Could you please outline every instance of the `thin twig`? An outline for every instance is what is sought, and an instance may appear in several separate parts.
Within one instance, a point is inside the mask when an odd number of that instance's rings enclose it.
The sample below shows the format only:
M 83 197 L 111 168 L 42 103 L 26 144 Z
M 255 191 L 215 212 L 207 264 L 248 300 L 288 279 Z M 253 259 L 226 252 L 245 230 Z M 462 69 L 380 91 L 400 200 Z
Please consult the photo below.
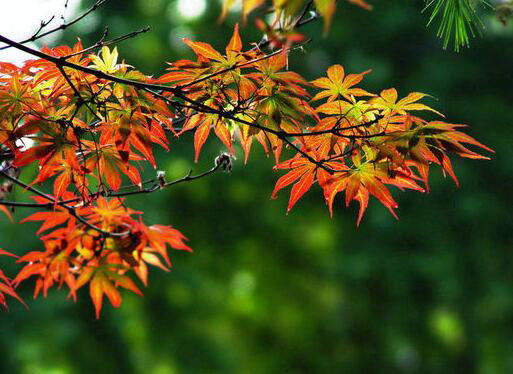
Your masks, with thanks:
M 93 199 L 99 196 L 110 197 L 122 197 L 140 194 L 152 193 L 161 188 L 157 179 L 151 179 L 143 182 L 143 184 L 154 183 L 151 187 L 136 191 L 118 192 L 111 190 L 90 194 L 89 198 Z M 29 208 L 52 209 L 55 205 L 55 201 L 51 196 L 44 194 L 40 191 L 36 192 L 35 189 L 26 188 L 52 202 L 46 204 L 22 202 L 17 202 L 0 200 L 0 205 Z M 192 175 L 192 170 L 187 173 L 184 177 L 171 181 L 165 183 L 162 188 L 170 187 L 174 185 L 199 179 L 214 173 L 219 170 L 223 165 L 217 163 L 214 167 L 198 175 Z M 66 208 L 65 204 L 69 204 L 78 202 L 82 200 L 81 198 L 75 198 L 58 202 L 57 204 Z M 23 187 L 29 187 L 29 186 L 20 181 L 8 176 L 9 179 Z M 121 187 L 125 189 L 139 187 L 135 185 Z M 1 175 L 7 176 L 4 172 L 0 170 Z
M 103 34 L 102 38 L 93 45 L 80 51 L 75 52 L 63 57 L 63 59 L 68 59 L 74 56 L 87 53 L 95 49 L 114 44 L 116 44 L 123 41 L 137 36 L 150 30 L 150 25 L 143 28 L 123 35 L 110 40 L 105 41 L 106 33 Z
M 41 30 L 45 25 L 42 27 L 34 34 L 31 37 L 18 43 L 23 44 L 35 41 L 41 38 L 51 34 L 60 30 L 63 30 L 69 27 L 78 22 L 94 11 L 109 0 L 97 0 L 92 6 L 79 16 L 67 23 L 64 23 L 48 31 L 38 35 Z M 14 46 L 8 45 L 6 46 L 0 47 L 0 51 Z M 50 19 L 47 24 L 51 21 Z

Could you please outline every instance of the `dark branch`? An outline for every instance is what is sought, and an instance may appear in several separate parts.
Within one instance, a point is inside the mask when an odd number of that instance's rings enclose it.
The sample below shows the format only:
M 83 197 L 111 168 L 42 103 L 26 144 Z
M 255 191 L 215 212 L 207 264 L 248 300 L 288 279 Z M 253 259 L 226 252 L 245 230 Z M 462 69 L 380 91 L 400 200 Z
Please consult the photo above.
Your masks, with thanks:
M 223 167 L 221 163 L 216 163 L 214 167 L 198 175 L 192 175 L 192 169 L 183 177 L 176 180 L 165 182 L 163 186 L 160 185 L 158 178 L 150 179 L 143 182 L 143 184 L 148 184 L 152 183 L 151 187 L 146 188 L 134 191 L 118 192 L 111 190 L 90 194 L 89 197 L 93 199 L 99 196 L 110 197 L 122 197 L 141 194 L 146 194 L 154 192 L 162 188 L 170 187 L 178 184 L 203 178 L 214 173 Z M 18 202 L 0 200 L 0 205 L 8 206 L 29 208 L 50 209 L 54 208 L 56 204 L 54 199 L 50 196 L 43 193 L 35 189 L 16 179 L 9 176 L 5 172 L 0 170 L 0 174 L 1 174 L 20 186 L 25 188 L 50 201 L 52 203 L 42 204 L 38 203 Z M 58 202 L 57 205 L 62 206 L 67 209 L 75 209 L 72 207 L 66 207 L 66 204 L 76 203 L 82 201 L 81 197 Z M 121 187 L 123 189 L 136 188 L 139 186 L 133 185 Z

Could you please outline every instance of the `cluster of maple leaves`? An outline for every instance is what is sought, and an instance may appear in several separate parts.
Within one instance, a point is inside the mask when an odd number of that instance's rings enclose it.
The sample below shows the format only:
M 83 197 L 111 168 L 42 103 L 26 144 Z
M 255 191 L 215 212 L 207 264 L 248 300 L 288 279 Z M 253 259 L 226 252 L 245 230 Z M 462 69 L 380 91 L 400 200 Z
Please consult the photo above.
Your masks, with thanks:
M 135 274 L 146 286 L 149 264 L 166 270 L 171 266 L 167 249 L 190 250 L 180 232 L 169 226 L 143 224 L 141 213 L 126 207 L 124 195 L 151 192 L 168 184 L 161 173 L 147 188 L 139 175 L 146 162 L 156 169 L 153 147 L 157 145 L 168 150 L 168 137 L 194 131 L 195 160 L 212 132 L 233 155 L 235 141 L 240 145 L 247 159 L 255 142 L 274 155 L 275 168 L 287 171 L 277 182 L 272 195 L 292 184 L 288 210 L 315 184 L 320 185 L 331 214 L 335 196 L 344 191 L 346 206 L 355 199 L 360 205 L 358 224 L 368 204 L 369 196 L 374 196 L 395 215 L 396 204 L 389 191 L 389 186 L 422 191 L 427 188 L 430 165 L 438 165 L 456 180 L 448 154 L 471 158 L 487 158 L 466 147 L 470 145 L 491 150 L 459 130 L 463 125 L 421 119 L 416 113 L 424 111 L 442 115 L 419 101 L 427 95 L 415 91 L 399 99 L 396 89 L 386 89 L 375 95 L 357 86 L 370 71 L 348 75 L 340 64 L 331 66 L 325 76 L 310 82 L 288 68 L 289 45 L 272 53 L 265 53 L 257 46 L 244 50 L 237 26 L 223 54 L 206 43 L 183 40 L 196 54 L 196 60 L 180 60 L 169 64 L 167 72 L 156 78 L 145 75 L 118 59 L 117 49 L 104 46 L 97 55 L 77 42 L 72 48 L 65 46 L 29 51 L 39 58 L 27 61 L 22 67 L 0 62 L 0 139 L 3 157 L 0 174 L 11 186 L 19 186 L 33 193 L 33 203 L 25 205 L 40 210 L 21 221 L 39 221 L 44 250 L 31 252 L 17 259 L 24 266 L 12 281 L 0 271 L 0 303 L 5 305 L 5 295 L 19 299 L 13 288 L 29 278 L 35 278 L 35 296 L 53 286 L 68 286 L 70 297 L 75 298 L 77 290 L 88 283 L 98 317 L 105 294 L 114 307 L 121 303 L 119 287 L 141 294 L 131 277 Z M 37 176 L 26 185 L 18 178 L 20 171 L 30 164 L 38 164 Z M 9 193 L 4 188 L 0 202 L 0 209 L 10 216 L 9 206 L 21 206 L 7 200 Z M 53 183 L 53 193 L 43 193 L 35 187 L 49 182 Z M 246 1 L 245 15 L 263 1 Z M 284 147 L 293 152 L 292 158 L 281 162 Z M 334 6 L 334 1 L 315 1 L 319 8 Z
M 303 9 L 309 10 L 311 4 L 317 11 L 325 18 L 325 30 L 329 29 L 330 24 L 336 8 L 336 0 L 272 0 L 272 4 L 276 12 L 276 19 L 279 19 L 283 14 L 287 18 L 290 16 L 294 16 Z M 242 13 L 245 20 L 251 12 L 271 1 L 261 0 L 242 0 Z M 221 19 L 225 18 L 229 10 L 235 6 L 238 2 L 237 0 L 224 0 Z M 364 0 L 345 0 L 348 2 L 356 5 L 364 9 L 370 10 L 373 7 Z

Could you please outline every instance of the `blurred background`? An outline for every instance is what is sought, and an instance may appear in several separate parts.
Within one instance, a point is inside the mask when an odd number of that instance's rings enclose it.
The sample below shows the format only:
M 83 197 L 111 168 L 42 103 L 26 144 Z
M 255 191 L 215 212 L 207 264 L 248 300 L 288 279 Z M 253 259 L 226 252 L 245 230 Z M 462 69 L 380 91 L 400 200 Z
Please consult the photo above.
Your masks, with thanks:
M 373 1 L 375 8 L 370 13 L 340 1 L 329 37 L 322 39 L 322 22 L 313 23 L 301 30 L 314 39 L 306 48 L 306 54 L 296 53 L 290 57 L 290 67 L 310 80 L 322 76 L 328 66 L 340 62 L 351 73 L 373 68 L 361 86 L 372 92 L 395 86 L 403 96 L 412 91 L 428 92 L 438 99 L 425 101 L 455 122 L 469 124 L 468 133 L 497 151 L 491 161 L 453 159 L 461 188 L 434 169 L 430 178 L 431 194 L 392 192 L 400 206 L 398 222 L 373 198 L 360 227 L 356 228 L 357 203 L 346 209 L 341 198 L 331 220 L 319 187 L 311 190 L 287 216 L 288 192 L 283 191 L 275 202 L 269 199 L 278 174 L 272 170 L 272 163 L 257 146 L 245 167 L 240 147 L 232 174 L 221 173 L 158 193 L 128 200 L 132 207 L 145 210 L 145 223 L 170 224 L 185 233 L 195 253 L 171 253 L 174 267 L 169 274 L 153 268 L 144 299 L 125 291 L 121 308 L 116 310 L 106 303 L 97 322 L 86 288 L 80 291 L 77 303 L 66 300 L 66 292 L 52 290 L 46 299 L 31 300 L 32 284 L 29 280 L 20 290 L 30 306 L 28 310 L 11 300 L 9 311 L 0 315 L 0 373 L 375 373 L 513 373 L 513 145 L 513 24 L 503 28 L 491 12 L 484 11 L 484 37 L 472 40 L 472 46 L 457 53 L 443 49 L 434 27 L 425 27 L 429 14 L 422 14 L 423 0 L 394 2 Z M 77 25 L 46 41 L 50 44 L 73 43 L 78 35 L 87 46 L 97 41 L 108 24 L 111 38 L 150 25 L 153 31 L 118 45 L 121 56 L 144 73 L 162 74 L 166 61 L 194 57 L 181 41 L 183 36 L 224 48 L 241 13 L 231 12 L 223 25 L 217 24 L 221 2 L 201 0 L 127 0 L 111 1 Z M 43 19 L 64 13 L 67 21 L 93 2 L 70 0 L 66 11 L 63 0 L 5 1 L 0 17 L 0 32 L 19 40 L 31 35 Z M 211 136 L 198 164 L 193 163 L 192 133 L 172 141 L 170 154 L 159 153 L 158 169 L 166 170 L 169 178 L 181 177 L 191 168 L 198 172 L 208 169 L 223 145 Z M 18 254 L 41 249 L 34 224 L 10 224 L 3 218 L 0 227 L 0 247 Z M 243 42 L 259 41 L 260 37 L 251 20 L 242 30 Z M 0 61 L 20 61 L 26 58 L 10 50 L 0 52 Z M 2 268 L 12 276 L 18 267 L 2 257 Z M 30 212 L 18 211 L 15 218 L 21 219 Z

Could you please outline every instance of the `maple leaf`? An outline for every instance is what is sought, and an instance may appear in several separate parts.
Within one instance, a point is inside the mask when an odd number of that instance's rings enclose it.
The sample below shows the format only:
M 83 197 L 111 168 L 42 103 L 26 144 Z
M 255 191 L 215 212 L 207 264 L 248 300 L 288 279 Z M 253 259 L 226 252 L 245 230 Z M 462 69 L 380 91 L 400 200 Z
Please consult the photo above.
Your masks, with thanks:
M 126 175 L 135 184 L 133 185 L 141 186 L 141 179 L 137 168 L 130 164 L 128 161 L 133 160 L 141 160 L 141 157 L 129 152 L 121 153 L 119 151 L 113 144 L 105 144 L 92 149 L 88 150 L 86 154 L 88 157 L 86 163 L 86 168 L 89 170 L 93 170 L 97 169 L 98 173 L 98 179 L 101 181 L 104 177 L 110 187 L 110 188 L 116 191 L 121 187 L 121 180 L 120 171 Z M 126 160 L 122 158 L 126 156 Z
M 442 149 L 444 149 L 459 156 L 474 159 L 490 159 L 488 157 L 478 154 L 462 145 L 462 143 L 465 143 L 479 147 L 490 152 L 494 152 L 491 148 L 487 147 L 470 136 L 466 134 L 456 130 L 458 128 L 467 127 L 467 125 L 461 124 L 452 124 L 439 121 L 432 121 L 423 126 L 420 126 L 415 129 L 415 136 L 422 136 L 426 139 L 435 139 Z
M 278 169 L 292 169 L 291 171 L 279 178 L 272 193 L 272 198 L 275 199 L 278 191 L 294 183 L 290 195 L 289 202 L 287 208 L 287 212 L 289 212 L 298 200 L 310 189 L 314 182 L 317 166 L 305 158 L 296 155 L 296 158 L 278 164 L 273 168 Z
M 123 161 L 126 162 L 131 152 L 132 147 L 139 151 L 152 165 L 155 169 L 155 161 L 152 150 L 152 140 L 156 139 L 152 136 L 152 132 L 145 127 L 145 118 L 139 112 L 129 112 L 113 118 L 113 120 L 101 122 L 99 126 L 101 131 L 100 144 L 105 145 L 114 143 Z M 166 148 L 166 143 L 162 142 Z
M 222 117 L 217 114 L 205 114 L 201 113 L 192 115 L 185 123 L 180 133 L 196 129 L 194 137 L 195 158 L 195 162 L 198 161 L 200 152 L 208 137 L 212 128 L 217 136 L 226 146 L 234 156 L 234 151 L 232 145 L 232 136 L 230 131 L 228 128 L 226 123 Z
M 199 124 L 194 136 L 195 162 L 199 161 L 198 160 L 201 149 L 206 141 L 208 137 L 213 123 L 217 123 L 212 115 L 207 117 L 203 120 L 201 124 Z
M 129 269 L 133 269 L 144 285 L 147 285 L 147 264 L 159 267 L 164 270 L 169 271 L 167 266 L 171 266 L 167 252 L 167 244 L 175 249 L 191 251 L 184 241 L 185 237 L 178 231 L 168 226 L 155 225 L 148 227 L 140 222 L 131 221 L 131 232 L 133 236 L 128 236 L 124 238 L 111 238 L 106 241 L 99 259 L 92 258 L 92 253 L 84 248 L 79 249 L 89 261 L 82 269 L 72 291 L 73 293 L 90 281 L 90 295 L 95 307 L 97 319 L 103 306 L 103 295 L 106 295 L 114 307 L 119 307 L 121 303 L 121 296 L 117 288 L 122 287 L 142 296 L 142 294 L 134 283 L 125 272 Z M 100 203 L 101 207 L 95 210 L 95 215 L 117 219 L 133 212 L 120 213 L 120 205 L 112 201 Z M 161 256 L 168 265 L 163 264 L 157 255 Z
M 74 147 L 78 147 L 75 134 L 71 128 L 66 129 L 62 131 L 55 127 L 50 125 L 45 121 L 37 121 L 32 125 L 37 127 L 43 133 L 39 136 L 32 136 L 31 139 L 39 143 L 23 151 L 19 151 L 15 152 L 15 158 L 13 162 L 13 166 L 20 167 L 27 165 L 37 160 L 41 168 L 48 163 L 59 164 L 67 152 L 72 151 Z
M 0 269 L 0 305 L 7 309 L 7 305 L 5 295 L 7 295 L 14 298 L 24 305 L 26 306 L 26 305 L 19 295 L 15 292 L 14 288 L 10 280 L 6 277 L 4 273 Z
M 102 72 L 109 74 L 113 74 L 126 65 L 124 64 L 117 64 L 118 55 L 117 46 L 111 51 L 107 46 L 103 46 L 98 56 L 97 55 L 91 54 L 89 57 L 93 63 L 91 66 Z
M 422 176 L 427 188 L 428 188 L 428 170 L 430 162 L 440 165 L 443 171 L 448 173 L 452 178 L 458 187 L 459 183 L 446 152 L 453 153 L 463 157 L 474 159 L 490 159 L 487 157 L 479 154 L 465 147 L 462 143 L 466 143 L 491 152 L 495 151 L 474 139 L 468 135 L 456 130 L 457 128 L 466 127 L 466 125 L 458 124 L 451 124 L 439 121 L 433 121 L 426 124 L 418 126 L 408 136 L 412 136 L 409 140 L 410 145 L 409 154 L 412 160 L 411 164 L 417 168 Z
M 188 60 L 180 60 L 173 63 L 167 63 L 170 67 L 165 70 L 171 71 L 163 75 L 155 81 L 158 83 L 173 83 L 181 85 L 184 84 L 190 84 L 195 81 L 201 79 L 204 75 L 209 73 L 210 69 L 210 64 L 204 60 L 196 62 Z
M 45 231 L 68 222 L 69 220 L 69 226 L 74 226 L 75 222 L 75 218 L 69 214 L 68 210 L 65 209 L 59 206 L 57 206 L 55 211 L 49 212 L 36 212 L 20 221 L 20 223 L 31 221 L 45 221 L 37 232 L 39 234 Z
M 265 59 L 260 60 L 252 64 L 251 67 L 255 68 L 258 72 L 251 72 L 245 76 L 255 81 L 258 86 L 261 87 L 260 91 L 261 96 L 266 96 L 270 94 L 275 90 L 282 90 L 298 97 L 306 98 L 310 96 L 307 91 L 302 86 L 308 86 L 308 82 L 299 74 L 291 71 L 283 71 L 287 66 L 287 56 L 281 53 Z
M 234 31 L 230 40 L 230 41 L 226 47 L 226 54 L 228 62 L 236 63 L 238 59 L 238 56 L 242 50 L 243 45 L 242 42 L 239 32 L 239 26 L 237 22 L 234 27 Z
M 0 62 L 0 82 L 5 83 L 9 81 L 12 76 L 18 74 L 19 72 L 19 67 L 11 63 L 7 62 Z
M 98 233 L 87 226 L 83 226 L 85 230 L 77 228 L 75 216 L 58 204 L 53 212 L 37 212 L 22 221 L 44 221 L 38 233 L 54 229 L 51 233 L 42 237 L 46 250 L 30 252 L 18 260 L 27 263 L 18 274 L 12 284 L 17 285 L 29 278 L 36 277 L 35 298 L 42 289 L 45 297 L 49 288 L 56 284 L 60 286 L 64 283 L 69 287 L 71 296 L 75 299 L 77 290 L 90 281 L 90 293 L 98 319 L 103 302 L 103 298 L 105 294 L 115 308 L 122 302 L 118 287 L 126 288 L 140 295 L 143 295 L 126 273 L 129 269 L 133 269 L 143 282 L 147 284 L 147 264 L 157 266 L 165 270 L 171 265 L 167 252 L 167 246 L 180 250 L 191 250 L 184 242 L 185 238 L 179 231 L 168 226 L 155 225 L 147 227 L 140 221 L 134 221 L 131 216 L 139 213 L 125 207 L 122 200 L 99 197 L 91 206 L 85 207 L 77 206 L 75 212 L 92 224 L 98 224 L 105 230 L 114 232 L 120 228 L 130 227 L 130 234 L 117 237 L 109 237 L 102 240 Z M 72 201 L 73 196 L 68 192 L 62 197 Z M 42 204 L 43 197 L 35 196 L 35 201 Z M 167 266 L 162 263 L 159 257 L 165 260 Z
M 33 75 L 33 83 L 35 90 L 45 95 L 57 97 L 63 94 L 72 95 L 74 94 L 72 89 L 67 82 L 61 71 L 57 65 L 45 59 L 27 60 L 22 69 L 27 74 Z M 51 49 L 45 46 L 40 51 L 44 53 L 59 58 L 70 56 L 67 61 L 80 66 L 87 66 L 90 62 L 90 58 L 78 52 L 83 51 L 83 46 L 79 37 L 72 49 L 68 46 L 59 46 Z M 91 77 L 86 77 L 84 73 L 72 69 L 64 68 L 64 70 L 75 87 L 80 91 L 90 82 Z M 30 73 L 35 71 L 35 74 Z
M 257 51 L 242 52 L 242 42 L 240 37 L 238 24 L 236 24 L 231 38 L 225 49 L 226 55 L 223 55 L 212 47 L 210 44 L 202 42 L 195 42 L 185 38 L 183 40 L 195 53 L 198 58 L 198 62 L 183 60 L 173 64 L 171 70 L 186 70 L 184 71 L 173 71 L 161 77 L 159 81 L 166 82 L 172 82 L 187 83 L 191 85 L 196 81 L 200 82 L 204 87 L 210 81 L 227 80 L 228 83 L 237 79 L 240 75 L 240 71 L 239 66 L 249 66 L 249 62 L 256 56 Z
M 76 265 L 70 254 L 75 248 L 79 238 L 70 241 L 66 240 L 70 237 L 68 230 L 56 230 L 52 235 L 42 239 L 45 245 L 45 251 L 32 251 L 21 257 L 17 262 L 23 262 L 27 263 L 20 271 L 14 279 L 13 284 L 17 286 L 22 282 L 31 277 L 36 276 L 36 285 L 34 291 L 34 298 L 36 298 L 41 290 L 43 291 L 43 297 L 47 296 L 48 289 L 56 283 L 60 286 L 65 283 L 70 289 L 74 289 L 75 285 L 75 278 L 70 269 Z M 74 292 L 72 295 L 75 298 Z
M 21 298 L 15 291 L 12 281 L 5 275 L 0 268 L 0 305 L 7 309 L 6 299 L 5 294 L 16 299 L 26 307 L 28 307 Z M 5 255 L 17 258 L 17 256 L 0 248 L 0 255 Z
M 118 266 L 111 264 L 97 265 L 96 262 L 91 262 L 81 274 L 77 280 L 73 291 L 77 290 L 87 283 L 90 282 L 89 292 L 95 308 L 96 318 L 99 319 L 100 313 L 103 303 L 103 296 L 106 295 L 113 307 L 118 308 L 121 304 L 122 299 L 117 287 L 121 286 L 141 296 L 144 296 L 131 279 L 126 275 L 120 274 Z
M 390 194 L 388 190 L 379 178 L 380 173 L 376 172 L 375 165 L 369 162 L 361 164 L 355 162 L 355 168 L 349 168 L 343 173 L 334 177 L 332 182 L 324 187 L 328 189 L 329 193 L 327 202 L 332 215 L 332 206 L 335 196 L 340 192 L 345 190 L 345 202 L 347 207 L 352 200 L 357 200 L 360 204 L 360 208 L 357 221 L 358 226 L 368 205 L 369 194 L 373 195 L 381 201 L 397 219 L 397 216 L 394 211 L 398 206 Z
M 214 60 L 212 61 L 222 62 L 226 61 L 226 58 L 213 48 L 210 44 L 202 42 L 193 42 L 187 38 L 183 38 L 183 42 L 189 46 L 196 54 L 197 56 L 202 57 L 208 60 Z
M 272 193 L 272 199 L 276 198 L 277 192 L 293 183 L 294 184 L 291 190 L 287 211 L 287 214 L 299 199 L 312 187 L 317 177 L 321 180 L 323 175 L 326 171 L 318 165 L 300 154 L 289 160 L 276 164 L 274 169 L 291 169 L 288 173 L 279 178 Z M 327 168 L 340 172 L 346 169 L 343 165 L 337 162 L 327 162 L 323 161 L 322 165 Z M 317 162 L 321 162 L 319 152 L 311 151 L 307 153 Z M 323 182 L 319 181 L 320 185 Z
M 40 169 L 40 171 L 33 183 L 41 183 L 43 182 L 52 176 L 57 175 L 57 176 L 54 182 L 54 198 L 57 200 L 66 192 L 69 185 L 73 183 L 81 193 L 83 195 L 87 194 L 88 179 L 84 176 L 88 171 L 84 166 L 79 164 L 75 151 L 70 148 L 64 150 L 63 155 L 59 155 L 50 162 L 45 163 Z
M 31 89 L 29 85 L 21 81 L 21 78 L 19 74 L 15 74 L 10 78 L 8 82 L 0 87 L 0 118 L 13 117 L 17 116 L 24 112 L 24 109 L 29 110 L 31 105 L 37 102 L 37 97 Z
M 408 111 L 416 110 L 414 111 L 426 110 L 431 111 L 443 117 L 443 114 L 423 104 L 417 103 L 417 101 L 428 95 L 420 92 L 413 92 L 397 102 L 398 94 L 395 88 L 392 88 L 381 91 L 380 96 L 370 100 L 370 102 L 375 107 L 380 110 L 382 115 L 400 114 L 405 115 L 407 110 Z
M 153 225 L 149 227 L 143 227 L 143 241 L 147 242 L 146 246 L 150 248 L 162 256 L 166 262 L 168 266 L 171 266 L 167 253 L 167 248 L 168 244 L 172 248 L 178 250 L 192 251 L 190 247 L 185 244 L 186 237 L 180 232 L 170 226 L 158 225 Z
M 325 90 L 318 93 L 313 97 L 312 102 L 323 98 L 328 97 L 328 102 L 334 101 L 340 96 L 344 97 L 345 99 L 350 100 L 351 96 L 376 96 L 360 88 L 352 87 L 354 86 L 362 81 L 363 77 L 372 70 L 368 70 L 359 74 L 350 74 L 346 75 L 343 67 L 337 64 L 328 68 L 327 73 L 327 78 L 325 77 L 319 78 L 311 82 L 315 86 Z
M 95 202 L 95 203 L 85 215 L 92 224 L 102 224 L 103 229 L 107 230 L 111 227 L 121 226 L 125 223 L 131 221 L 130 216 L 131 214 L 140 213 L 127 208 L 123 204 L 123 199 L 108 199 L 100 196 Z

